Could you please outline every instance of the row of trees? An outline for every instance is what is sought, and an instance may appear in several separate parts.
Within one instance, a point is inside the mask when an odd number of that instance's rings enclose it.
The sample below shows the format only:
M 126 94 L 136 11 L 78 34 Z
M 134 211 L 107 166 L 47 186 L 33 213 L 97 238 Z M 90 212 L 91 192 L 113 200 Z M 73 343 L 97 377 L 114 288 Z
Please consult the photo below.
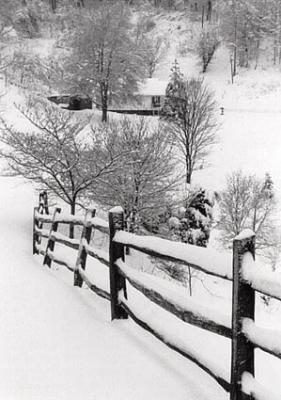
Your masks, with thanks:
M 123 205 L 128 230 L 132 232 L 153 232 L 170 239 L 205 247 L 207 246 L 213 222 L 212 210 L 215 198 L 202 189 L 191 189 L 187 192 L 182 190 L 182 179 L 186 174 L 178 169 L 178 159 L 181 145 L 173 131 L 173 124 L 168 125 L 170 118 L 160 123 L 142 118 L 124 118 L 104 124 L 87 124 L 68 112 L 48 103 L 38 100 L 20 111 L 33 127 L 26 132 L 15 128 L 2 119 L 0 140 L 2 144 L 1 156 L 8 162 L 6 173 L 10 175 L 21 175 L 68 203 L 73 215 L 78 205 L 85 207 L 90 200 L 106 209 L 116 205 Z M 239 171 L 228 177 L 227 186 L 216 196 L 220 207 L 220 216 L 217 226 L 222 232 L 222 242 L 227 248 L 235 236 L 244 228 L 251 228 L 257 233 L 257 248 L 275 265 L 279 252 L 278 233 L 275 229 L 274 213 L 276 202 L 271 178 L 267 175 L 264 180 L 251 176 L 245 176 Z M 175 279 L 187 283 L 191 294 L 194 274 L 191 269 L 187 270 L 171 263 L 156 266 Z M 71 227 L 70 236 L 74 235 L 73 227 Z
M 220 3 L 220 10 L 221 34 L 229 47 L 231 52 L 233 64 L 233 74 L 236 75 L 238 65 L 242 67 L 248 67 L 250 62 L 254 61 L 256 67 L 258 63 L 262 44 L 266 41 L 272 49 L 272 58 L 274 63 L 281 63 L 281 5 L 279 0 L 232 0 L 227 2 L 224 1 Z
M 50 189 L 70 205 L 72 214 L 78 201 L 82 201 L 90 192 L 101 204 L 111 206 L 119 203 L 124 207 L 128 224 L 134 230 L 137 225 L 152 226 L 169 202 L 173 202 L 172 195 L 177 190 L 184 177 L 187 184 L 191 183 L 191 176 L 202 160 L 207 154 L 215 140 L 215 106 L 212 94 L 200 79 L 185 79 L 175 62 L 167 90 L 165 103 L 161 113 L 160 124 L 142 119 L 124 119 L 104 124 L 91 126 L 89 137 L 85 142 L 81 135 L 85 127 L 85 122 L 77 122 L 70 113 L 42 101 L 37 101 L 21 111 L 36 130 L 31 134 L 17 131 L 3 120 L 1 141 L 11 149 L 7 152 L 2 152 L 2 156 L 9 160 L 10 170 Z M 180 101 L 184 106 L 176 112 Z M 177 94 L 177 87 L 181 87 L 181 92 Z M 179 168 L 179 161 L 183 164 L 184 168 Z M 184 202 L 187 196 L 185 192 Z
M 164 206 L 166 197 L 170 192 L 175 191 L 178 184 L 178 176 L 174 174 L 175 163 L 172 156 L 173 144 L 170 139 L 168 133 L 162 133 L 157 126 L 150 128 L 148 122 L 141 118 L 130 120 L 126 118 L 106 124 L 86 124 L 77 120 L 76 116 L 38 99 L 35 105 L 20 110 L 30 123 L 31 131 L 27 133 L 10 126 L 5 120 L 1 119 L 1 142 L 5 145 L 0 154 L 8 161 L 7 175 L 20 175 L 34 182 L 41 188 L 45 188 L 68 204 L 73 215 L 78 204 L 83 205 L 87 204 L 88 199 L 92 199 L 105 207 L 110 207 L 117 204 L 124 206 L 127 222 L 132 231 L 151 215 L 159 213 Z
M 166 40 L 152 31 L 156 22 L 150 24 L 150 32 L 146 30 L 149 26 L 142 21 L 136 26 L 132 22 L 132 11 L 131 2 L 113 1 L 106 0 L 102 1 L 72 1 L 62 0 L 58 3 L 54 0 L 10 0 L 1 5 L 0 25 L 14 27 L 20 34 L 30 37 L 36 36 L 51 23 L 51 29 L 57 33 L 60 29 L 64 34 L 63 46 L 69 51 L 62 69 L 68 69 L 70 82 L 76 83 L 75 89 L 87 92 L 95 88 L 94 96 L 99 105 L 104 108 L 106 101 L 120 100 L 119 90 L 127 79 L 120 78 L 122 74 L 129 78 L 132 94 L 135 88 L 135 78 L 152 76 L 156 65 L 165 51 L 168 44 Z M 281 63 L 281 8 L 279 0 L 231 0 L 229 1 L 217 1 L 216 12 L 219 16 L 218 21 L 209 19 L 208 24 L 203 25 L 197 46 L 198 54 L 202 62 L 203 72 L 205 72 L 222 38 L 230 50 L 233 76 L 237 74 L 237 66 L 248 67 L 253 61 L 257 67 L 261 50 L 265 42 L 272 50 L 273 63 Z M 95 73 L 90 73 L 85 66 L 88 60 L 94 61 Z M 103 80 L 102 84 L 95 85 L 93 79 L 97 74 Z M 76 62 L 81 73 L 81 78 L 78 83 L 74 81 L 77 75 Z M 110 88 L 112 81 L 117 82 L 120 88 Z M 91 38 L 92 46 L 88 45 Z M 107 75 L 112 73 L 112 79 Z M 56 9 L 55 15 L 51 10 Z M 92 33 L 97 32 L 97 37 Z

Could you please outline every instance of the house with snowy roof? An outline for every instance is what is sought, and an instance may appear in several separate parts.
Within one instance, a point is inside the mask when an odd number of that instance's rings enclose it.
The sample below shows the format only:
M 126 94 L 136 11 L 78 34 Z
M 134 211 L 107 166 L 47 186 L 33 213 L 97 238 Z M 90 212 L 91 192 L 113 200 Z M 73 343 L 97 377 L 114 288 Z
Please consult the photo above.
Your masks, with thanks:
M 159 111 L 162 106 L 164 102 L 166 88 L 168 84 L 168 81 L 162 81 L 158 79 L 154 78 L 148 78 L 143 83 L 139 83 L 137 92 L 135 92 L 135 100 L 131 100 L 130 103 L 120 104 L 114 104 L 110 107 L 109 111 L 117 112 L 126 114 L 151 115 L 158 115 Z
M 167 81 L 163 81 L 156 78 L 147 78 L 143 83 L 139 84 L 139 89 L 136 95 L 138 102 L 138 108 L 147 109 L 157 109 L 161 108 L 164 102 L 166 88 L 168 83 Z

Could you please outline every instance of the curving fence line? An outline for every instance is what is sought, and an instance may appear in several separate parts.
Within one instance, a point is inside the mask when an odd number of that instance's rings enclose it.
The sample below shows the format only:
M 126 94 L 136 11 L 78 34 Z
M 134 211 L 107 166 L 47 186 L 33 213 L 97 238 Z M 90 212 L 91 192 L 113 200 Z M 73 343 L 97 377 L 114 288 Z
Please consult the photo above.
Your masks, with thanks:
M 63 265 L 74 273 L 74 285 L 81 287 L 84 283 L 98 295 L 110 301 L 112 319 L 125 319 L 129 317 L 136 323 L 170 348 L 195 363 L 216 380 L 219 385 L 230 394 L 230 400 L 246 400 L 250 399 L 261 400 L 274 399 L 278 396 L 270 393 L 255 381 L 254 349 L 258 348 L 281 359 L 281 332 L 260 328 L 255 323 L 255 291 L 281 300 L 281 274 L 264 272 L 255 262 L 255 234 L 251 231 L 244 231 L 234 239 L 232 256 L 221 255 L 212 250 L 149 236 L 138 236 L 124 231 L 124 216 L 122 208 L 116 207 L 109 212 L 109 223 L 96 217 L 95 210 L 87 210 L 85 218 L 61 215 L 61 208 L 56 208 L 51 216 L 42 196 L 41 203 L 34 210 L 33 243 L 33 253 L 43 255 L 43 264 L 51 267 L 52 262 Z M 203 272 L 232 282 L 232 314 L 231 318 L 195 303 L 183 301 L 175 292 L 163 287 L 151 276 L 128 266 L 125 261 L 125 247 L 134 249 L 150 256 L 181 263 Z M 230 339 L 232 345 L 231 376 L 230 383 L 216 366 L 204 358 L 199 349 L 181 346 L 165 336 L 161 331 L 139 315 L 128 299 L 127 283 L 144 295 L 147 299 L 184 322 Z M 109 270 L 110 291 L 98 287 L 86 271 L 87 257 L 92 257 Z M 93 228 L 109 235 L 109 253 L 90 245 Z M 74 224 L 82 227 L 81 240 L 71 239 L 57 231 L 59 224 Z M 71 263 L 55 253 L 55 242 L 78 251 L 76 261 Z M 42 238 L 48 239 L 45 249 L 42 245 Z M 47 224 L 49 229 L 43 227 Z

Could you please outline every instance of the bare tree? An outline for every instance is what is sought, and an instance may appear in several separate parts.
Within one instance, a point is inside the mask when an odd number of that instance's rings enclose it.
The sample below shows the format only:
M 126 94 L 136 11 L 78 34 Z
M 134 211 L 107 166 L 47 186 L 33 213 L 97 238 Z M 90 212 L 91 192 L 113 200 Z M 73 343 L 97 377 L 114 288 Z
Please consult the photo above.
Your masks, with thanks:
M 226 187 L 219 195 L 220 217 L 218 222 L 218 226 L 222 235 L 221 241 L 227 247 L 232 241 L 234 237 L 240 233 L 243 229 L 248 228 L 252 230 L 256 233 L 256 246 L 257 250 L 264 254 L 271 248 L 276 248 L 277 235 L 276 226 L 274 222 L 274 214 L 276 207 L 276 201 L 274 193 L 272 180 L 267 173 L 264 179 L 260 179 L 255 176 L 249 175 L 243 175 L 242 171 L 237 171 L 228 176 Z
M 202 162 L 208 154 L 212 145 L 216 142 L 216 130 L 217 124 L 215 118 L 215 110 L 216 104 L 214 100 L 214 95 L 205 85 L 201 78 L 197 78 L 185 79 L 181 73 L 176 61 L 172 69 L 171 78 L 166 90 L 166 96 L 161 115 L 166 127 L 172 134 L 179 152 L 180 158 L 185 167 L 186 173 L 186 183 L 190 185 L 193 172 L 202 165 Z
M 58 87 L 58 82 L 63 79 L 63 70 L 59 58 L 56 53 L 53 53 L 53 57 L 39 55 L 33 52 L 26 46 L 18 46 L 14 52 L 12 61 L 6 72 L 8 79 L 12 82 L 22 87 L 27 88 L 31 91 L 38 93 L 42 93 L 49 94 L 51 90 Z
M 131 17 L 129 7 L 122 1 L 112 2 L 107 0 L 95 5 L 95 9 L 88 9 L 80 14 L 80 20 L 81 22 L 77 30 L 72 34 L 71 49 L 65 63 L 67 86 L 75 92 L 81 92 L 90 96 L 102 110 L 102 121 L 106 121 L 109 102 L 131 99 L 137 91 L 137 82 L 144 77 L 144 70 L 145 66 L 142 52 L 138 52 L 138 48 L 134 39 L 132 26 L 130 22 Z M 69 41 L 69 34 L 66 39 Z
M 215 52 L 219 45 L 219 41 L 217 33 L 215 29 L 206 29 L 202 31 L 198 44 L 197 49 L 199 57 L 202 62 L 202 72 L 205 73 L 207 69 L 207 68 L 211 61 Z
M 149 78 L 152 78 L 153 75 L 157 66 L 161 61 L 165 55 L 166 52 L 168 47 L 168 41 L 166 40 L 161 36 L 153 35 L 149 34 L 148 36 L 144 38 L 144 42 L 143 45 L 145 49 L 144 55 L 145 57 L 145 62 L 147 67 L 148 75 Z
M 13 55 L 11 50 L 9 46 L 12 40 L 16 40 L 11 38 L 11 34 L 13 30 L 13 22 L 14 14 L 18 7 L 21 2 L 17 1 L 8 0 L 4 2 L 0 2 L 0 72 L 6 72 L 7 68 L 12 64 L 13 59 Z
M 104 135 L 100 127 L 92 127 L 92 134 L 85 141 L 85 124 L 75 120 L 74 115 L 59 108 L 38 100 L 29 112 L 26 108 L 20 111 L 31 124 L 31 131 L 24 132 L 11 126 L 2 119 L 0 142 L 5 145 L 1 150 L 0 155 L 9 162 L 5 174 L 14 175 L 20 175 L 36 183 L 42 188 L 46 189 L 70 205 L 71 214 L 75 214 L 77 203 L 83 199 L 87 191 L 96 184 L 98 180 L 114 171 L 116 158 L 113 153 L 114 146 L 113 139 Z M 69 236 L 73 237 L 73 227 L 71 227 Z
M 104 179 L 98 190 L 93 192 L 94 198 L 99 200 L 100 203 L 106 206 L 111 207 L 115 205 L 120 205 L 124 208 L 128 231 L 134 232 L 141 227 L 152 225 L 162 211 L 166 204 L 166 196 L 176 190 L 179 177 L 175 171 L 175 163 L 173 155 L 173 147 L 167 133 L 162 131 L 156 126 L 152 126 L 152 121 L 147 120 L 143 117 L 138 117 L 133 120 L 124 117 L 120 122 L 114 123 L 110 123 L 109 127 L 117 139 L 118 148 L 117 153 L 125 152 L 118 167 L 114 174 Z
M 237 67 L 249 67 L 250 61 L 254 59 L 257 66 L 261 44 L 264 38 L 268 38 L 272 36 L 272 28 L 277 34 L 274 39 L 277 39 L 276 46 L 281 41 L 278 39 L 278 30 L 280 34 L 278 18 L 280 19 L 280 2 L 273 0 L 231 0 L 230 2 L 222 1 L 220 5 L 221 15 L 220 22 L 221 34 L 230 50 L 231 54 L 233 76 L 237 75 Z

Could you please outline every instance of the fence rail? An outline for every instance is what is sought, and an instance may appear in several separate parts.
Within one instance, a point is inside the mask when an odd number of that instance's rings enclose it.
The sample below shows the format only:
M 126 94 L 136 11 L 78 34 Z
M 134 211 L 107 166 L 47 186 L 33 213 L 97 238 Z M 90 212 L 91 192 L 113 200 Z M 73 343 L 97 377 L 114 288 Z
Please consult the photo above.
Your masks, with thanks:
M 111 319 L 124 319 L 130 317 L 141 327 L 152 334 L 170 348 L 195 363 L 220 384 L 230 395 L 231 400 L 261 399 L 260 393 L 269 393 L 255 381 L 254 349 L 258 348 L 281 359 L 281 333 L 258 327 L 255 323 L 255 291 L 259 292 L 281 300 L 281 277 L 276 278 L 276 274 L 266 273 L 262 270 L 258 271 L 255 261 L 255 234 L 248 230 L 234 239 L 232 257 L 221 256 L 210 250 L 158 238 L 137 236 L 124 231 L 124 215 L 121 208 L 116 207 L 109 212 L 109 223 L 96 217 L 95 210 L 88 210 L 84 218 L 60 214 L 60 209 L 55 209 L 54 214 L 50 216 L 46 196 L 40 195 L 40 205 L 34 209 L 33 240 L 33 253 L 43 255 L 44 259 L 43 263 L 51 267 L 52 262 L 62 265 L 74 273 L 74 285 L 81 287 L 85 283 L 93 292 L 111 302 Z M 232 282 L 232 322 L 230 317 L 194 302 L 190 302 L 161 284 L 161 280 L 129 267 L 125 261 L 125 246 L 151 256 L 183 264 L 203 272 Z M 182 321 L 231 340 L 232 349 L 230 382 L 222 375 L 218 368 L 203 357 L 198 350 L 188 346 L 184 348 L 165 336 L 158 327 L 147 321 L 136 311 L 128 298 L 127 284 L 133 287 L 150 301 L 176 317 Z M 86 271 L 87 257 L 93 257 L 99 265 L 109 268 L 109 291 L 96 285 Z M 109 252 L 95 248 L 91 243 L 93 228 L 109 235 Z M 60 224 L 70 224 L 82 226 L 81 240 L 71 239 L 57 231 Z M 70 262 L 56 253 L 55 242 L 77 251 L 76 262 Z M 46 249 L 42 245 L 42 238 L 47 239 Z M 44 228 L 44 224 L 49 224 L 49 230 Z

